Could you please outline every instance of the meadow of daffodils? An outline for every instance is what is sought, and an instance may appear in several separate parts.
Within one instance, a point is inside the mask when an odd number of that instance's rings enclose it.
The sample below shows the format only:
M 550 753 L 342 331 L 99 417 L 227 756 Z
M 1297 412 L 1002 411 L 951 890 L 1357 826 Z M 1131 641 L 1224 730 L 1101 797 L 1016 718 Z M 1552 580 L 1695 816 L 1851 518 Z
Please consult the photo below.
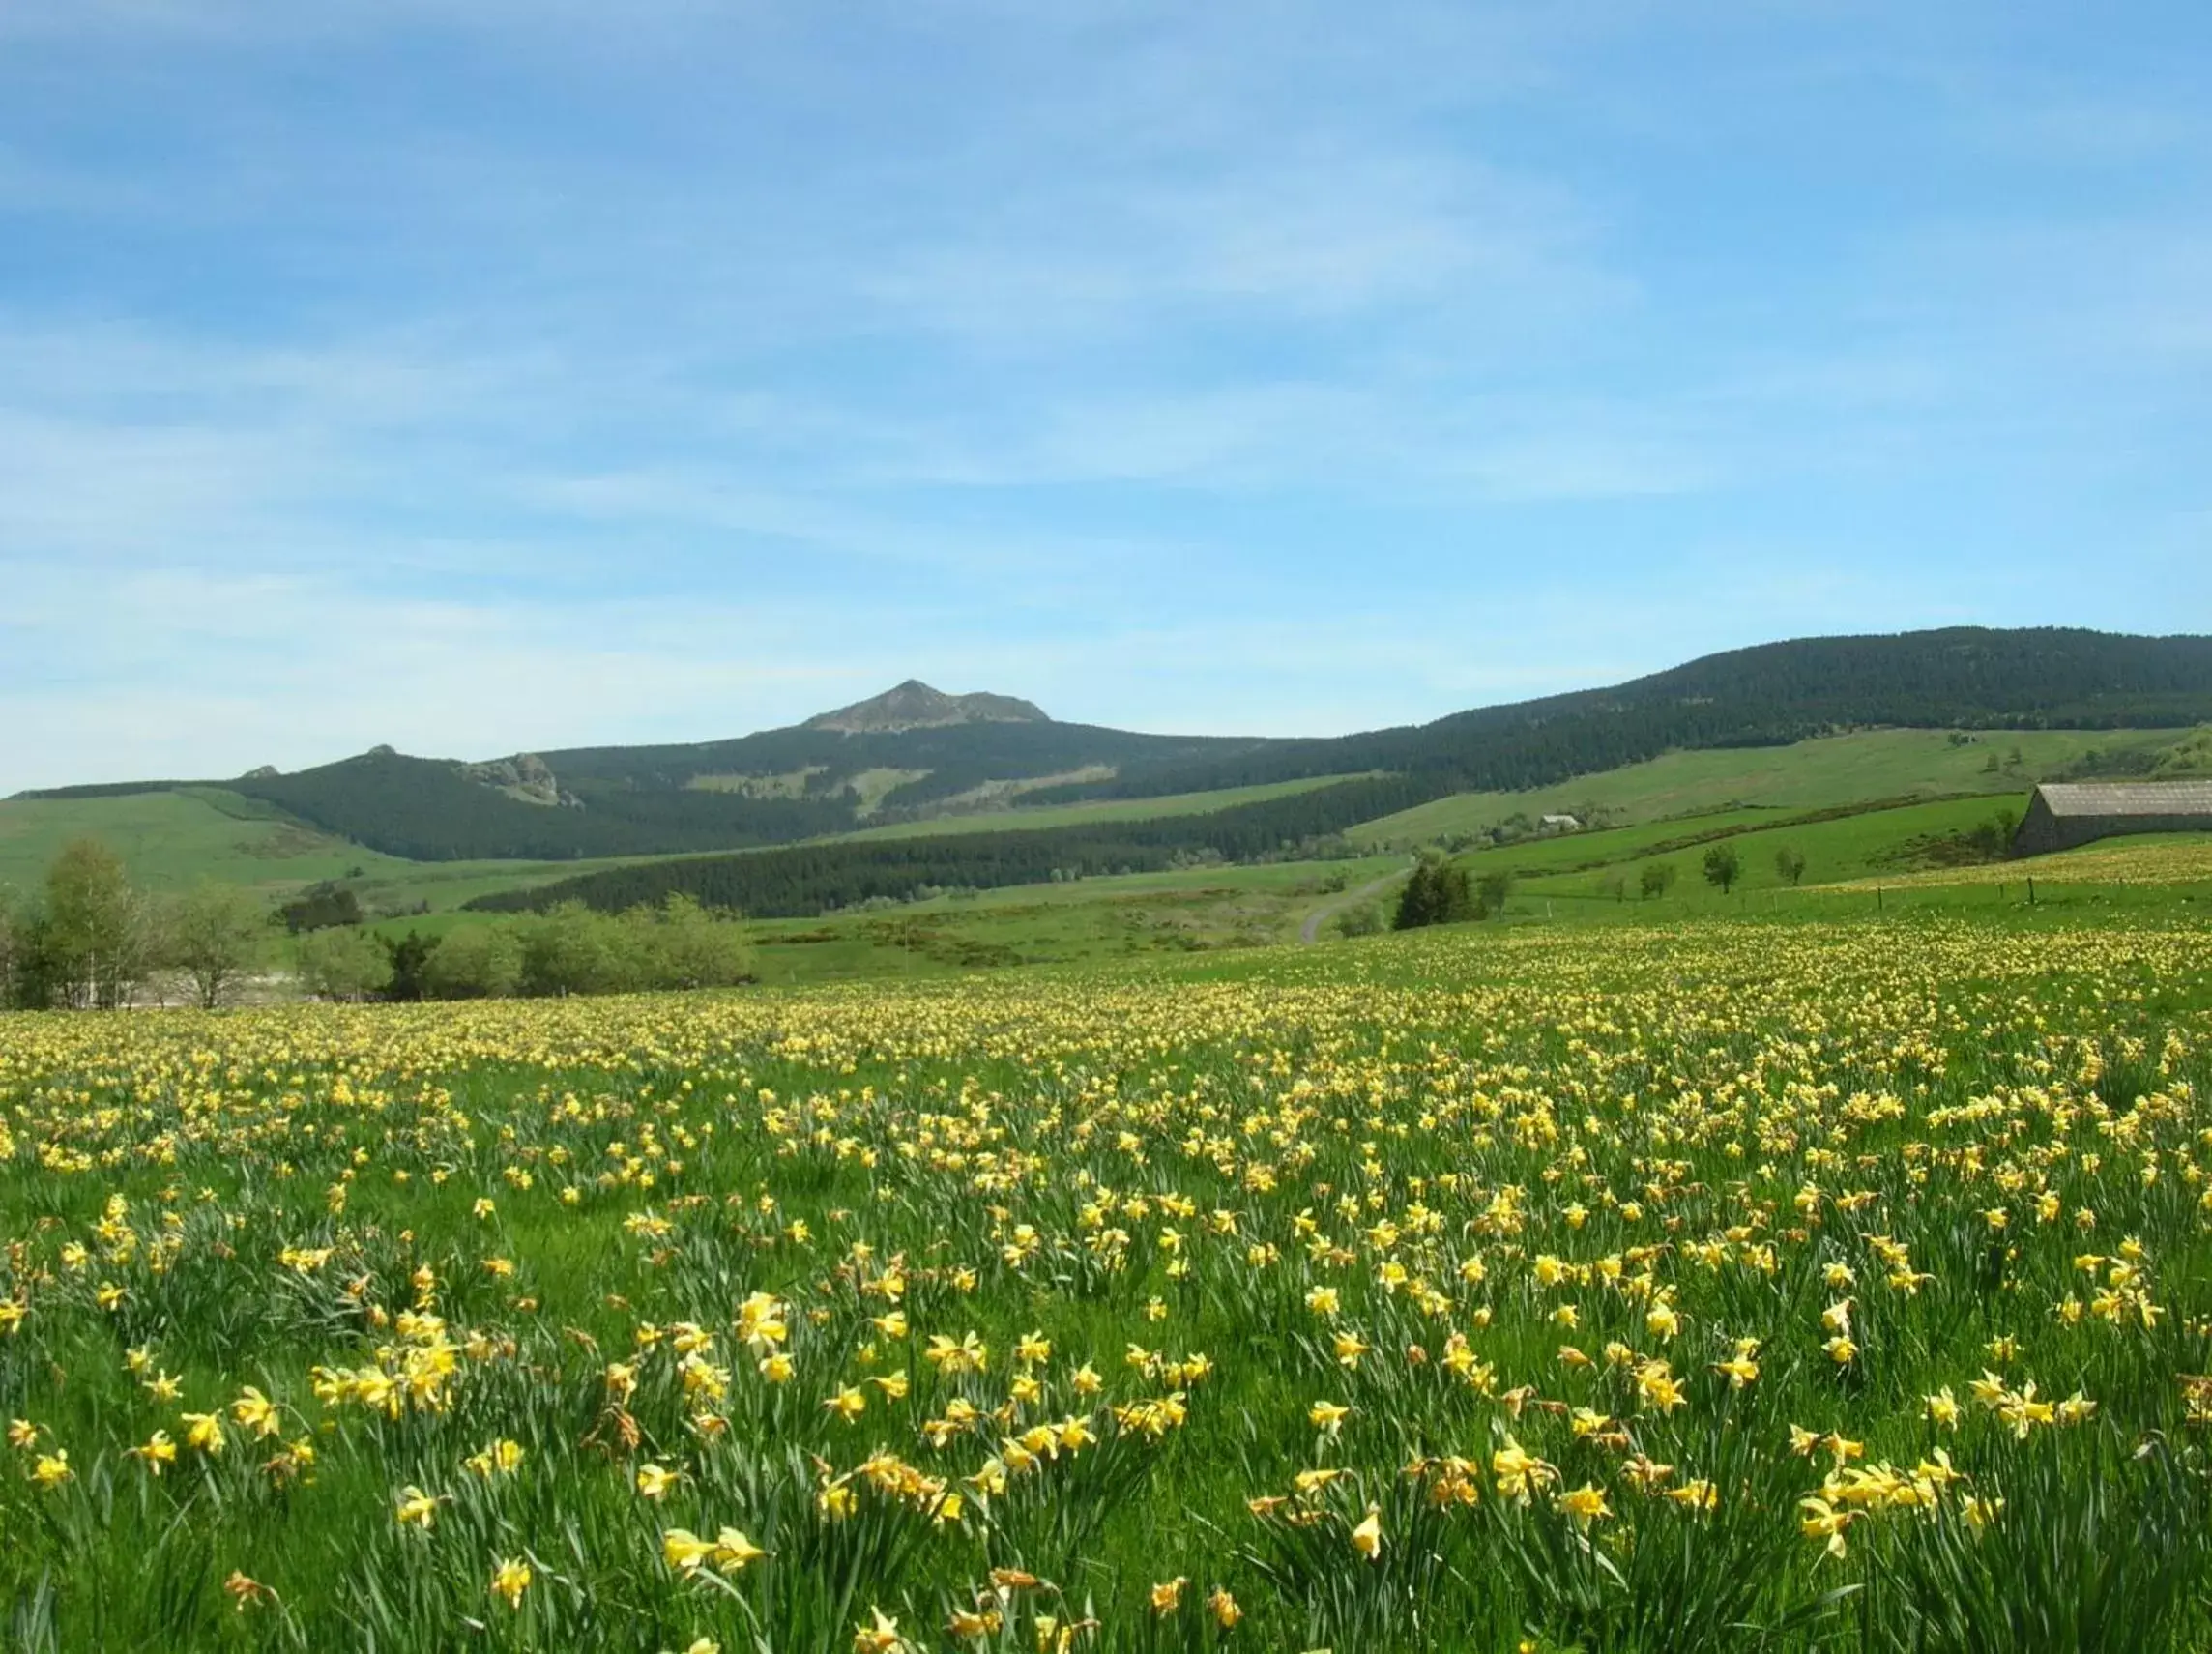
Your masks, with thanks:
M 735 1654 L 917 1650 L 2123 1650 L 2211 1647 L 2212 940 L 2200 925 L 1998 931 L 1921 924 L 1424 935 L 1191 969 L 971 978 L 951 985 L 486 1004 L 0 1018 L 0 1633 L 8 1649 L 599 1649 Z

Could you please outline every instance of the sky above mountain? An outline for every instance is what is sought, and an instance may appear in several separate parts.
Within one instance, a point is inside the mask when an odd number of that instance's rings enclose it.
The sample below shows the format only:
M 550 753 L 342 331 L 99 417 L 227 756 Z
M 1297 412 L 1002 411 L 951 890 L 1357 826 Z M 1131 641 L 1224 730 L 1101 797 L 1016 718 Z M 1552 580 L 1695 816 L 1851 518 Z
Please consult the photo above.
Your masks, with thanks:
M 2212 626 L 2212 11 L 2188 0 L 1633 0 L 1122 3 L 1100 0 L 0 0 L 0 788 L 301 765 L 381 741 L 439 754 L 719 737 L 794 721 L 906 678 L 1031 697 L 1063 718 L 1170 731 L 1325 734 L 1620 679 L 1717 648 L 1814 632 L 2062 622 L 2149 632 Z

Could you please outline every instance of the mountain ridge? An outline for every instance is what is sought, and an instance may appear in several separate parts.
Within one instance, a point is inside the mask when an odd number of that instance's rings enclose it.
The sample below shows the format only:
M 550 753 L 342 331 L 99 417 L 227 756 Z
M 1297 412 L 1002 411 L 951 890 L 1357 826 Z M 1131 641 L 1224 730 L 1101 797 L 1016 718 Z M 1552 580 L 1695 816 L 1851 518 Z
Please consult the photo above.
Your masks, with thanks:
M 300 771 L 211 783 L 359 844 L 415 860 L 547 859 L 742 850 L 832 838 L 861 826 L 928 822 L 990 797 L 1029 805 L 1202 793 L 1286 781 L 1344 780 L 1243 814 L 1248 833 L 1213 848 L 1232 856 L 1270 832 L 1291 840 L 1338 831 L 1350 823 L 1458 792 L 1531 789 L 1679 749 L 1770 746 L 1852 728 L 2156 728 L 2212 722 L 2212 636 L 2147 638 L 2066 628 L 1958 629 L 1791 640 L 1709 655 L 1625 683 L 1458 712 L 1422 724 L 1318 740 L 1158 736 L 1056 721 L 1013 697 L 986 697 L 981 711 L 1012 705 L 1037 714 L 846 730 L 823 725 L 859 709 L 858 722 L 941 715 L 974 698 L 946 696 L 917 682 L 803 724 L 704 744 L 555 749 L 475 765 L 380 750 Z M 145 783 L 27 794 L 54 798 L 173 790 L 185 783 Z

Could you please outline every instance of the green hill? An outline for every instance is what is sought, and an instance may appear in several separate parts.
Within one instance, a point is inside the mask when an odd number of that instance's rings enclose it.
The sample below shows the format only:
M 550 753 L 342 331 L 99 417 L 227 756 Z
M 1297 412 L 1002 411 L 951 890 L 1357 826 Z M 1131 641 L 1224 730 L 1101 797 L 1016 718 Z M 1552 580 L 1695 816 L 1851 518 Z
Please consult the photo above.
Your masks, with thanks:
M 218 789 L 180 786 L 176 790 L 60 798 L 15 798 L 0 801 L 0 886 L 33 887 L 64 845 L 76 838 L 98 837 L 122 856 L 134 881 L 150 890 L 179 890 L 205 876 L 285 894 L 305 884 L 387 862 L 390 858 L 287 820 L 270 805 Z
M 351 887 L 365 910 L 379 914 L 455 906 L 481 894 L 554 881 L 614 862 L 482 860 L 418 862 L 373 851 L 298 823 L 264 801 L 221 789 L 192 786 L 166 792 L 0 799 L 0 890 L 34 891 L 57 853 L 73 838 L 96 838 L 119 853 L 134 884 L 149 891 L 174 893 L 208 878 L 250 887 L 274 899 L 291 896 L 309 885 L 330 881 Z
M 1321 740 L 1156 736 L 1057 721 L 1010 695 L 948 696 L 917 682 L 798 726 L 700 744 L 561 749 L 476 763 L 404 755 L 386 748 L 286 775 L 265 770 L 211 786 L 173 782 L 59 790 L 32 799 L 84 805 L 148 796 L 194 797 L 221 812 L 280 819 L 294 843 L 335 841 L 408 863 L 517 864 L 518 884 L 609 862 L 742 850 L 784 856 L 740 873 L 683 875 L 778 902 L 801 900 L 785 875 L 804 866 L 808 900 L 905 894 L 925 885 L 1009 884 L 1103 867 L 1151 869 L 1201 858 L 1248 859 L 1344 836 L 1375 848 L 1475 834 L 1530 812 L 1598 808 L 1634 820 L 1738 801 L 1812 806 L 1854 799 L 2012 788 L 2095 755 L 2130 774 L 2160 762 L 2149 731 L 2212 720 L 2212 637 L 2139 638 L 2080 630 L 1956 630 L 1795 641 L 1713 655 L 1624 684 L 1455 714 L 1429 724 Z M 634 872 L 614 868 L 595 891 L 644 889 Z
M 1782 745 L 1822 735 L 1874 727 L 1983 730 L 2171 728 L 2212 721 L 2212 636 L 2139 637 L 2068 628 L 1952 628 L 1901 634 L 1794 640 L 1719 653 L 1622 684 L 1454 714 L 1428 724 L 1220 755 L 1144 783 L 1197 789 L 1357 770 L 1399 772 L 1427 782 L 1433 798 L 1455 792 L 1534 789 L 1650 759 L 1670 751 Z M 1119 780 L 1094 791 L 1127 792 L 1132 784 Z
M 385 748 L 289 774 L 263 771 L 209 785 L 272 805 L 308 827 L 410 860 L 578 858 L 715 850 L 795 842 L 874 826 L 1006 808 L 1035 788 L 1062 785 L 1071 778 L 1130 777 L 1256 743 L 1238 739 L 1162 737 L 1028 718 L 989 717 L 911 727 L 799 727 L 694 745 L 566 749 L 480 763 L 410 756 Z M 52 789 L 26 798 L 76 801 L 180 790 L 186 782 Z M 1137 798 L 1179 792 L 1140 786 Z
M 2081 769 L 2148 773 L 2190 743 L 2172 731 L 2052 730 L 1977 732 L 1886 729 L 1829 736 L 1781 745 L 1680 751 L 1528 792 L 1495 791 L 1456 793 L 1348 829 L 1348 838 L 1378 850 L 1455 842 L 1532 825 L 1545 813 L 1564 813 L 1617 825 L 1691 815 L 1737 805 L 1804 810 L 1873 799 L 2019 792 L 2037 781 L 2073 774 Z

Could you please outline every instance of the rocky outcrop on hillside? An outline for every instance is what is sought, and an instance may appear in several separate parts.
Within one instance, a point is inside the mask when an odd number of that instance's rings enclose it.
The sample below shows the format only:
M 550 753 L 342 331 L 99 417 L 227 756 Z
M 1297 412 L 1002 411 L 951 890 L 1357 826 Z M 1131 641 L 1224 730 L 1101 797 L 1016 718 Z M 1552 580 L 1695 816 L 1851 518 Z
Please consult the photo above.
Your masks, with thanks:
M 546 806 L 579 806 L 580 800 L 561 790 L 553 770 L 537 754 L 521 753 L 506 759 L 456 765 L 456 769 L 463 778 L 497 790 L 520 801 Z

